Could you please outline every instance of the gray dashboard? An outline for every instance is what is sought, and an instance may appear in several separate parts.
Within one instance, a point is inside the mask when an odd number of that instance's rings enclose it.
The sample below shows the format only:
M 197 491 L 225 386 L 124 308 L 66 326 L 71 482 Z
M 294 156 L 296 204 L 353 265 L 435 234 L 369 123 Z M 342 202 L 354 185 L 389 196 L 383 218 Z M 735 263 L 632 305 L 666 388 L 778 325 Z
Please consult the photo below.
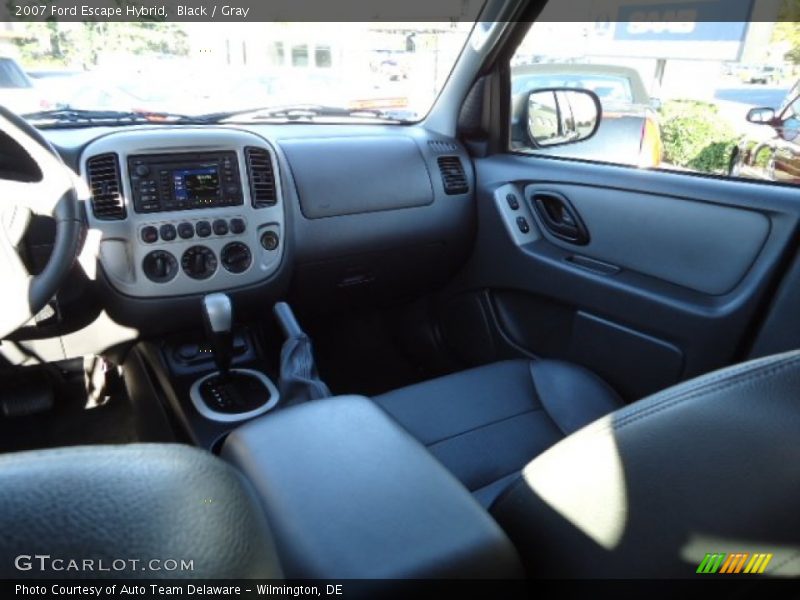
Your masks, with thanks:
M 214 290 L 230 293 L 242 318 L 262 314 L 272 302 L 283 298 L 312 309 L 326 310 L 337 305 L 352 306 L 384 301 L 400 301 L 447 281 L 469 256 L 475 233 L 474 175 L 469 157 L 459 142 L 418 125 L 281 123 L 273 124 L 188 126 L 166 125 L 48 129 L 42 131 L 70 167 L 86 178 L 89 159 L 111 153 L 118 156 L 124 218 L 113 220 L 99 218 L 91 205 L 86 206 L 88 233 L 80 277 L 59 295 L 64 320 L 58 325 L 21 333 L 20 339 L 49 338 L 65 357 L 102 351 L 104 347 L 137 335 L 155 335 L 197 325 L 199 317 L 199 297 Z M 134 155 L 235 151 L 242 192 L 242 204 L 158 212 L 141 212 L 135 204 L 127 159 Z M 185 240 L 180 238 L 144 242 L 142 229 L 207 221 L 241 219 L 246 231 Z M 252 202 L 245 148 L 255 146 L 267 151 L 274 176 L 275 204 L 257 209 Z M 203 280 L 188 277 L 181 262 L 186 252 L 195 245 L 205 245 L 218 259 L 212 274 Z M 177 273 L 166 281 L 154 281 L 145 275 L 143 265 L 148 253 L 167 250 L 177 262 Z M 233 242 L 246 243 L 252 254 L 252 264 L 241 273 L 232 273 L 218 264 L 223 247 Z M 266 249 L 260 239 L 265 231 L 273 232 L 279 243 Z M 125 330 L 109 335 L 109 322 Z

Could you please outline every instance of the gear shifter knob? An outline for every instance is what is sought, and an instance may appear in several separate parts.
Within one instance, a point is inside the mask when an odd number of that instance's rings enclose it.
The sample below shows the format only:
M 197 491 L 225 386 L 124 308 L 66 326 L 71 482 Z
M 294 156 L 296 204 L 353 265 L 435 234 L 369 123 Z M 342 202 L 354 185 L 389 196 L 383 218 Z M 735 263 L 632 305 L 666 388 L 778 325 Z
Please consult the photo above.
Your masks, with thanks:
M 215 293 L 204 296 L 203 301 L 203 312 L 206 334 L 212 346 L 213 356 L 222 378 L 227 377 L 231 365 L 233 350 L 233 340 L 232 329 L 233 323 L 232 304 L 230 299 L 225 293 Z

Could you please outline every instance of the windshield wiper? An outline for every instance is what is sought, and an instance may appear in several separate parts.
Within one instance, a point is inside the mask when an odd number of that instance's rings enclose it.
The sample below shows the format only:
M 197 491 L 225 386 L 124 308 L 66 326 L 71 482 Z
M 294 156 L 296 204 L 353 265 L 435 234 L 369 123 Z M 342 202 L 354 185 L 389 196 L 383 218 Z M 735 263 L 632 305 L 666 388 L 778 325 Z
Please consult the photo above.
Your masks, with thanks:
M 111 124 L 162 123 L 178 124 L 189 123 L 202 123 L 191 116 L 167 112 L 103 110 L 95 110 L 63 108 L 29 113 L 21 115 L 25 119 L 45 126 L 49 125 L 57 127 Z
M 368 108 L 350 108 L 311 104 L 296 104 L 290 105 L 244 109 L 232 111 L 225 111 L 200 115 L 193 118 L 208 123 L 216 123 L 238 117 L 246 117 L 251 120 L 270 119 L 284 119 L 288 121 L 312 120 L 319 117 L 367 118 L 386 121 L 397 121 L 401 120 L 391 116 L 390 112 L 384 110 Z
M 149 123 L 184 124 L 212 124 L 238 117 L 245 117 L 249 120 L 272 119 L 281 119 L 289 121 L 313 120 L 318 117 L 365 118 L 385 121 L 396 122 L 404 120 L 393 116 L 387 111 L 376 109 L 352 109 L 340 107 L 308 104 L 277 106 L 217 112 L 199 115 L 189 115 L 166 112 L 144 111 L 96 110 L 65 108 L 41 111 L 22 115 L 26 120 L 36 123 L 38 127 L 83 127 L 89 125 L 119 125 Z

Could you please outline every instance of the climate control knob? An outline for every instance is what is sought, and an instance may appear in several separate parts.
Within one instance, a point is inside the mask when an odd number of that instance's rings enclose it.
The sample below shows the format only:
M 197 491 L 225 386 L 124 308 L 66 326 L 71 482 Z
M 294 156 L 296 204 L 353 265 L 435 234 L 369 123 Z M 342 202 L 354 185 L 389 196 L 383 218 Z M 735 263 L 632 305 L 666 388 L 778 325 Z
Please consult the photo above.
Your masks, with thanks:
M 177 259 L 169 252 L 162 250 L 156 250 L 147 254 L 143 260 L 142 266 L 145 276 L 150 280 L 157 283 L 165 283 L 172 280 L 176 275 L 178 271 Z
M 213 251 L 209 248 L 205 246 L 192 246 L 185 251 L 181 259 L 181 265 L 184 272 L 190 277 L 194 279 L 201 280 L 211 277 L 217 270 L 217 259 Z
M 249 248 L 246 244 L 239 242 L 231 242 L 222 249 L 221 256 L 221 261 L 224 268 L 228 271 L 235 274 L 242 273 L 248 269 L 252 261 L 251 253 Z

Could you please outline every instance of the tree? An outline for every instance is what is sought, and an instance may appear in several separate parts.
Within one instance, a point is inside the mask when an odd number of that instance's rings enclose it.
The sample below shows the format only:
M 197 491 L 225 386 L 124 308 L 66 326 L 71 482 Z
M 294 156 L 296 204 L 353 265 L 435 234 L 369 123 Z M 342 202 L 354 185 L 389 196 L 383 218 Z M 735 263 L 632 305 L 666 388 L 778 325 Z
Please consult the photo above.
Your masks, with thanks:
M 188 37 L 180 24 L 154 21 L 132 22 L 100 22 L 66 23 L 51 21 L 22 23 L 23 39 L 14 40 L 26 65 L 36 64 L 81 65 L 85 67 L 95 66 L 103 52 L 113 52 L 140 55 L 152 54 L 184 56 L 189 52 Z
M 784 56 L 784 59 L 795 64 L 800 64 L 800 0 L 784 0 L 779 11 L 778 18 L 773 31 L 772 42 L 788 42 L 790 48 Z

